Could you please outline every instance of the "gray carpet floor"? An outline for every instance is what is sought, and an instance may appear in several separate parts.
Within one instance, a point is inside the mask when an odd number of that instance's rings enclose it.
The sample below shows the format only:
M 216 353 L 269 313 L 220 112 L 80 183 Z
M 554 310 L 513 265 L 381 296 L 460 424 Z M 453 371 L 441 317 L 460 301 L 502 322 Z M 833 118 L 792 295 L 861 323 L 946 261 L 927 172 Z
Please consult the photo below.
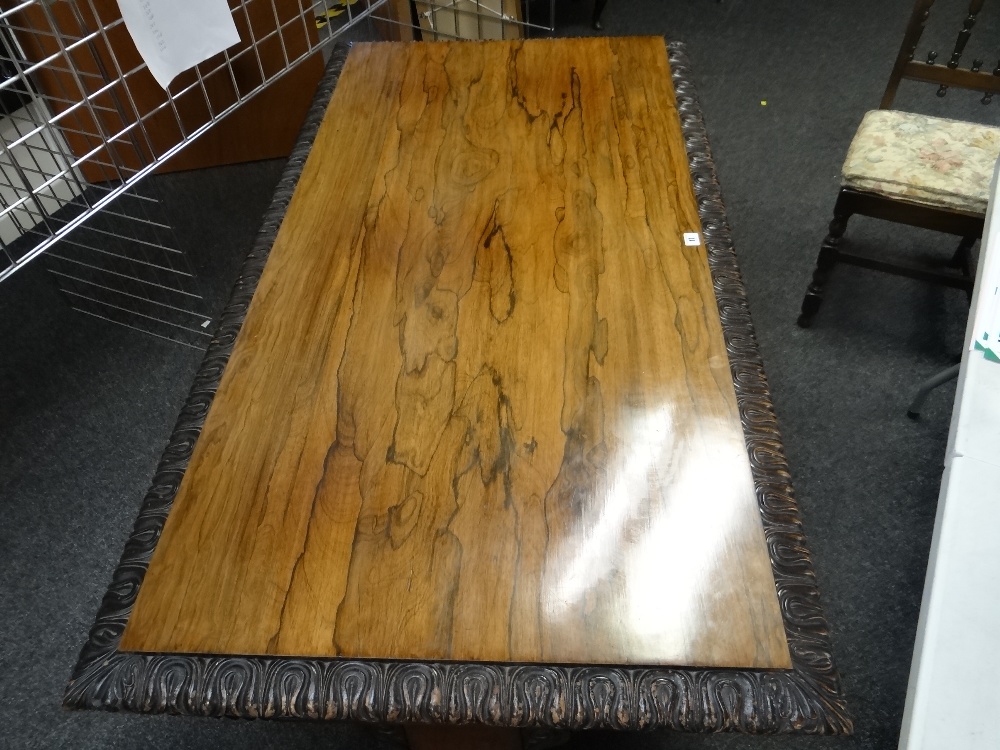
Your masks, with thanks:
M 792 473 L 856 733 L 846 738 L 594 732 L 574 735 L 567 746 L 585 748 L 893 748 L 897 742 L 954 392 L 948 385 L 932 393 L 919 422 L 905 418 L 907 403 L 917 383 L 953 363 L 962 346 L 967 304 L 963 293 L 847 267 L 837 270 L 824 308 L 810 331 L 795 327 L 797 310 L 831 211 L 845 150 L 865 110 L 877 106 L 909 9 L 909 0 L 846 0 L 822 4 L 788 0 L 611 0 L 605 16 L 605 34 L 661 34 L 687 42 L 752 312 Z M 59 706 L 65 684 L 201 357 L 198 352 L 70 311 L 40 262 L 0 285 L 0 695 L 0 748 L 374 748 L 388 745 L 364 727 L 332 723 L 248 722 L 65 711 Z M 248 249 L 283 165 L 267 162 L 157 178 L 180 239 L 205 274 L 211 304 L 218 310 Z M 848 234 L 856 244 L 946 260 L 954 248 L 951 239 L 857 219 Z M 996 121 L 996 109 L 936 99 L 931 91 L 906 91 L 899 106 L 928 112 L 967 107 L 969 117 Z M 586 34 L 590 3 L 566 1 L 556 7 L 560 35 Z

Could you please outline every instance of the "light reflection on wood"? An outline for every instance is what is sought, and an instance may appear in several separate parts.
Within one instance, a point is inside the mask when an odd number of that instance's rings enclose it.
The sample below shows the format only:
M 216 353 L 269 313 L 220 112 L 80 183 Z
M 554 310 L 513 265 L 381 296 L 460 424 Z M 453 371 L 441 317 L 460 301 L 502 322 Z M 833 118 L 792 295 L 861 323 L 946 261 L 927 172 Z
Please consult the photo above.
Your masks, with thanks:
M 543 662 L 788 667 L 789 660 L 704 248 L 683 246 L 682 233 L 700 230 L 662 39 L 635 39 L 357 46 L 350 57 L 268 263 L 123 637 L 122 650 Z

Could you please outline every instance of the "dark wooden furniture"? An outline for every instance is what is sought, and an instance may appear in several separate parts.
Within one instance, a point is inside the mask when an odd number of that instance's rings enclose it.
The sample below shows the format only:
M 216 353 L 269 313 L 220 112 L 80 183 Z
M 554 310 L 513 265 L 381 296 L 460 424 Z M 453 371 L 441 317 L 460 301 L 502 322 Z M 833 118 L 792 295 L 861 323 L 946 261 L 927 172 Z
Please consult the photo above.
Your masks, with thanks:
M 798 323 L 802 328 L 810 325 L 822 302 L 825 285 L 834 266 L 843 263 L 933 282 L 970 291 L 973 283 L 969 267 L 969 251 L 982 233 L 985 210 L 967 210 L 931 204 L 911 196 L 902 198 L 845 186 L 839 192 L 834 209 L 834 216 L 820 250 L 813 276 L 803 301 Z M 914 60 L 917 46 L 935 0 L 917 0 L 914 7 L 879 108 L 890 111 L 900 82 L 905 79 L 936 84 L 938 96 L 944 96 L 950 86 L 985 92 L 982 103 L 987 104 L 1000 87 L 1000 64 L 991 72 L 981 59 L 972 60 L 970 70 L 958 67 L 984 0 L 971 0 L 947 64 L 939 63 L 937 52 L 930 52 L 926 61 Z M 960 236 L 961 240 L 951 263 L 955 271 L 941 270 L 845 250 L 840 244 L 849 220 L 853 215 L 862 215 Z
M 376 722 L 563 729 L 671 727 L 681 729 L 838 733 L 850 731 L 706 139 L 682 47 L 654 38 L 358 45 L 348 60 L 337 50 L 273 204 L 160 466 L 66 693 L 66 706 L 222 716 L 346 719 Z

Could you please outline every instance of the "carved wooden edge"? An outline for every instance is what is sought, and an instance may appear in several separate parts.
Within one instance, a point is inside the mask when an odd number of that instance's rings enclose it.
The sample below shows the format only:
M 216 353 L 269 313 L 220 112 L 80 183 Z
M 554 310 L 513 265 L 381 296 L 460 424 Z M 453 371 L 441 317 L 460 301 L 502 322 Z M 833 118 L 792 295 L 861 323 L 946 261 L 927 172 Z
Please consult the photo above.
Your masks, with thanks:
M 704 123 L 692 80 L 684 44 L 673 42 L 668 44 L 668 54 L 679 113 L 727 350 L 764 528 L 793 664 L 792 672 L 779 672 L 788 682 L 784 689 L 801 692 L 803 714 L 814 713 L 805 723 L 814 730 L 850 734 L 853 726 L 846 709 L 838 675 L 833 665 L 829 632 L 819 601 L 819 594 L 807 548 L 754 331 Z M 781 719 L 782 728 L 803 729 L 790 715 Z
M 123 653 L 117 648 L 144 575 L 271 248 L 348 52 L 337 47 L 255 242 L 169 442 L 66 691 L 65 707 L 239 717 L 347 719 L 378 723 L 427 722 L 563 729 L 613 728 L 627 730 L 653 728 L 702 731 L 849 733 L 852 729 L 832 661 L 829 636 L 802 531 L 703 122 L 683 45 L 668 44 L 672 77 L 740 411 L 793 664 L 793 670 L 696 669 L 323 659 Z

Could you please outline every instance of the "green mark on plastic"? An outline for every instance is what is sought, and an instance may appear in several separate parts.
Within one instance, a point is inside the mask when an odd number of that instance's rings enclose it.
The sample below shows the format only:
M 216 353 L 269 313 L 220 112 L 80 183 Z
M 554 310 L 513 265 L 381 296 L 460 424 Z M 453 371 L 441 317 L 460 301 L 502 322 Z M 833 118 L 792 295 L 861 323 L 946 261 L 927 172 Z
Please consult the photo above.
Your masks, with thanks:
M 991 348 L 984 346 L 977 341 L 974 348 L 979 351 L 983 352 L 984 359 L 996 363 L 1000 363 L 1000 357 Z M 988 338 L 984 334 L 984 339 Z

